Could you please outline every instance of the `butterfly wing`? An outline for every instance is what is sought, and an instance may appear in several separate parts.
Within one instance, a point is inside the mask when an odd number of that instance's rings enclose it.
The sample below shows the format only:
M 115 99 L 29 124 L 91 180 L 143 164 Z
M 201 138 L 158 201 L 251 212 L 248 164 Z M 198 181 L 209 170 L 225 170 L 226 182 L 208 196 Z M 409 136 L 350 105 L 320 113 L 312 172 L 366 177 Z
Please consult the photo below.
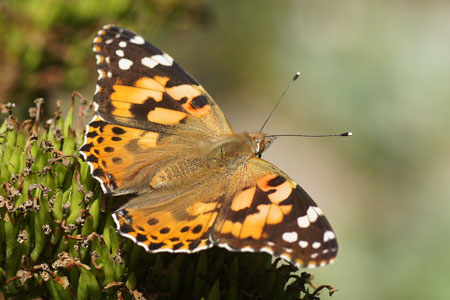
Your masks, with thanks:
M 231 129 L 228 122 L 220 109 L 200 84 L 167 54 L 160 50 L 140 36 L 123 28 L 111 25 L 106 25 L 98 33 L 93 42 L 93 47 L 97 60 L 97 68 L 99 75 L 97 89 L 94 95 L 94 102 L 98 105 L 97 114 L 109 122 L 126 126 L 156 131 L 164 131 L 178 125 L 190 124 L 190 129 L 208 134 L 216 134 L 230 133 Z
M 219 170 L 212 168 L 206 168 L 203 150 L 205 144 L 217 141 L 221 135 L 232 134 L 232 130 L 220 109 L 204 89 L 169 56 L 139 36 L 123 28 L 107 25 L 95 36 L 93 48 L 96 54 L 99 77 L 94 99 L 96 114 L 88 126 L 84 144 L 79 151 L 91 167 L 92 174 L 101 184 L 103 191 L 114 194 L 135 193 L 139 195 L 113 214 L 119 232 L 135 241 L 149 251 L 194 252 L 216 245 L 238 251 L 262 251 L 285 258 L 301 266 L 312 267 L 333 262 L 337 252 L 337 244 L 334 233 L 322 212 L 308 195 L 282 171 L 264 160 L 253 158 L 236 169 Z
M 223 179 L 222 174 L 206 172 L 203 177 L 198 179 L 192 186 L 186 187 L 181 190 L 172 190 L 166 193 L 149 193 L 143 194 L 133 199 L 113 214 L 119 233 L 131 239 L 150 252 L 183 252 L 192 253 L 214 246 L 210 235 L 212 227 L 223 205 L 226 191 L 226 183 Z M 209 185 L 200 184 L 207 180 Z
M 218 136 L 233 132 L 221 110 L 203 88 L 169 56 L 138 35 L 120 27 L 106 25 L 94 38 L 93 49 L 96 55 L 99 76 L 94 99 L 96 110 L 94 118 L 87 127 L 84 145 L 80 148 L 80 153 L 90 165 L 92 174 L 100 183 L 104 192 L 119 194 L 138 192 L 142 193 L 152 188 L 148 183 L 161 167 L 174 162 L 177 157 L 195 156 L 201 142 L 213 140 Z
M 235 191 L 229 202 L 219 216 L 214 228 L 213 238 L 219 246 L 236 251 L 263 251 L 276 256 L 280 256 L 302 267 L 309 267 L 322 266 L 333 262 L 336 256 L 338 247 L 334 232 L 321 210 L 302 188 L 275 166 L 259 158 L 253 158 L 236 173 L 230 186 L 235 186 Z

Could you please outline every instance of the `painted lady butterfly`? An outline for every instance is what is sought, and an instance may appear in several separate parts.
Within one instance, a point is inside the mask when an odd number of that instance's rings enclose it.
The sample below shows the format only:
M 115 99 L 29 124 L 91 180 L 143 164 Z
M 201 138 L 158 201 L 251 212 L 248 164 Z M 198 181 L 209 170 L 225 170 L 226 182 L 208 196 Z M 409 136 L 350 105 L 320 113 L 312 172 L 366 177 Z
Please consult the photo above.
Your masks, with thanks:
M 196 252 L 216 245 L 234 251 L 266 252 L 283 258 L 302 267 L 322 266 L 334 262 L 338 247 L 334 232 L 320 209 L 302 188 L 274 165 L 258 157 L 274 139 L 259 132 L 238 134 L 234 133 L 223 113 L 204 88 L 167 54 L 161 51 L 140 36 L 118 26 L 106 25 L 95 37 L 93 47 L 96 57 L 99 76 L 94 98 L 95 116 L 88 125 L 84 144 L 79 151 L 89 164 L 93 177 L 99 181 L 104 192 L 112 195 L 133 194 L 138 195 L 113 214 L 119 233 L 151 252 Z

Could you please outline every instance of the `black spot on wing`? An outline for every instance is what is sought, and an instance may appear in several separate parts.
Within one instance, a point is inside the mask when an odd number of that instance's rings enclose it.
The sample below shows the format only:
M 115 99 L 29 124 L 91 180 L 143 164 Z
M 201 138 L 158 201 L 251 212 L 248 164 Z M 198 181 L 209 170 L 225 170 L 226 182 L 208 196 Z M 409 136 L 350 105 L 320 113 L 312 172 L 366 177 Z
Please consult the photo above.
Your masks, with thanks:
M 208 100 L 206 96 L 204 95 L 200 95 L 196 97 L 191 101 L 191 107 L 195 109 L 199 109 L 203 107 L 208 104 Z
M 192 230 L 192 232 L 196 234 L 200 232 L 201 232 L 202 228 L 202 225 L 199 225 L 195 226 Z
M 104 171 L 100 168 L 96 168 L 92 173 L 93 176 L 100 177 L 104 176 Z
M 98 163 L 98 158 L 94 155 L 92 154 L 88 156 L 87 159 L 88 162 Z
M 123 128 L 119 127 L 116 127 L 116 126 L 112 128 L 112 131 L 113 133 L 118 135 L 125 134 L 126 132 Z
M 201 242 L 201 240 L 199 239 L 197 240 L 196 240 L 190 243 L 188 248 L 190 249 L 188 250 L 193 250 L 197 248 Z
M 117 164 L 121 164 L 122 163 L 122 159 L 119 157 L 113 157 L 112 159 L 113 163 Z
M 85 152 L 90 152 L 91 148 L 94 146 L 93 143 L 89 143 L 84 145 L 80 148 L 80 151 Z
M 88 132 L 86 135 L 87 137 L 92 138 L 97 136 L 99 134 L 95 131 L 91 131 L 93 132 Z
M 159 249 L 165 245 L 164 243 L 151 243 L 148 247 L 150 251 L 154 250 L 158 250 Z
M 131 225 L 127 223 L 124 223 L 120 225 L 120 230 L 119 228 L 120 232 L 121 232 L 126 234 L 134 231 L 134 230 Z
M 169 227 L 165 227 L 161 229 L 160 232 L 162 234 L 166 234 L 170 232 L 170 228 Z
M 286 178 L 285 178 L 281 176 L 278 176 L 268 181 L 267 184 L 272 187 L 276 187 L 282 184 L 286 181 Z
M 183 246 L 183 244 L 182 243 L 179 243 L 175 244 L 172 246 L 173 250 L 177 250 Z
M 98 120 L 97 121 L 93 121 L 90 123 L 89 124 L 90 127 L 97 128 L 106 126 L 108 123 L 104 121 Z
M 150 225 L 155 225 L 160 221 L 156 218 L 151 218 L 146 222 Z
M 138 242 L 143 242 L 147 241 L 147 237 L 145 235 L 141 234 L 137 234 L 136 239 Z

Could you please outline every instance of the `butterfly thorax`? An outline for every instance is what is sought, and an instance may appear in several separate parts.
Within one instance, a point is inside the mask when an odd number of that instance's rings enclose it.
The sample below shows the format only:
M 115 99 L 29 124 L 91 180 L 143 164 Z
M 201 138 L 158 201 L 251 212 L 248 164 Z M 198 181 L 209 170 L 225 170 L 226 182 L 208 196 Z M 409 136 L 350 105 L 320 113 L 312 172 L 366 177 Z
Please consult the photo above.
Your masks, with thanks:
M 213 168 L 221 168 L 234 169 L 241 165 L 251 158 L 260 155 L 272 141 L 272 138 L 266 136 L 262 133 L 258 132 L 259 133 L 248 133 L 227 135 L 223 137 L 218 141 L 213 143 L 206 149 L 207 153 L 206 158 L 207 156 L 208 165 Z
M 184 186 L 189 183 L 192 183 L 192 178 L 198 178 L 200 182 L 207 179 L 210 174 L 222 173 L 223 175 L 231 174 L 242 165 L 246 163 L 251 158 L 261 154 L 272 141 L 261 133 L 244 133 L 242 134 L 234 134 L 224 135 L 220 137 L 215 141 L 200 142 L 198 151 L 192 151 L 196 155 L 192 156 L 187 155 L 177 160 L 172 161 L 161 168 L 153 177 L 150 183 L 152 189 L 168 188 L 179 186 Z

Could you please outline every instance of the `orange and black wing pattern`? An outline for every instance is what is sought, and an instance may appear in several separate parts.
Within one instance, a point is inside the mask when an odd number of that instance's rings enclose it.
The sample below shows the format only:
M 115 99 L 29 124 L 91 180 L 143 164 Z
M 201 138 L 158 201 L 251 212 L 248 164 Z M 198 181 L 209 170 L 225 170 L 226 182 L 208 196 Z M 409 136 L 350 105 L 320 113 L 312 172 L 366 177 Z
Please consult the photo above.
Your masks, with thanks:
M 255 179 L 253 185 L 246 183 L 242 189 L 235 194 L 229 202 L 229 208 L 219 220 L 215 227 L 214 238 L 219 246 L 233 251 L 265 252 L 275 256 L 279 256 L 300 266 L 311 268 L 328 264 L 333 262 L 337 254 L 338 247 L 334 232 L 322 211 L 303 189 L 279 169 L 266 161 L 254 157 L 249 161 L 246 171 L 250 177 Z M 234 180 L 244 180 L 245 176 L 238 176 L 244 179 L 237 178 Z
M 91 167 L 92 174 L 101 184 L 103 191 L 107 193 L 120 194 L 135 192 L 143 192 L 149 188 L 145 178 L 155 174 L 158 168 L 168 161 L 188 150 L 199 141 L 212 139 L 217 136 L 233 132 L 223 113 L 206 91 L 169 56 L 135 33 L 113 25 L 106 25 L 98 33 L 93 42 L 93 47 L 97 62 L 98 80 L 94 96 L 95 116 L 87 127 L 84 144 L 79 151 Z
M 266 252 L 283 258 L 299 266 L 306 267 L 322 266 L 334 261 L 338 248 L 335 235 L 322 211 L 301 187 L 275 166 L 257 157 L 261 144 L 252 144 L 233 132 L 222 111 L 199 83 L 169 56 L 135 33 L 113 25 L 106 25 L 97 33 L 93 44 L 99 76 L 94 97 L 95 115 L 87 126 L 84 143 L 79 152 L 90 166 L 92 176 L 99 181 L 104 192 L 114 195 L 135 193 L 135 197 L 113 214 L 118 232 L 151 252 L 196 252 L 216 245 L 234 251 Z
M 157 48 L 140 36 L 123 28 L 107 24 L 97 35 L 94 39 L 93 48 L 97 61 L 97 70 L 99 75 L 94 100 L 97 106 L 97 114 L 107 121 L 125 126 L 156 131 L 170 131 L 173 127 L 193 120 L 203 122 L 201 126 L 196 124 L 195 128 L 199 131 L 208 129 L 217 134 L 229 133 L 231 130 L 225 117 L 216 104 L 199 83 L 191 76 L 167 54 Z

